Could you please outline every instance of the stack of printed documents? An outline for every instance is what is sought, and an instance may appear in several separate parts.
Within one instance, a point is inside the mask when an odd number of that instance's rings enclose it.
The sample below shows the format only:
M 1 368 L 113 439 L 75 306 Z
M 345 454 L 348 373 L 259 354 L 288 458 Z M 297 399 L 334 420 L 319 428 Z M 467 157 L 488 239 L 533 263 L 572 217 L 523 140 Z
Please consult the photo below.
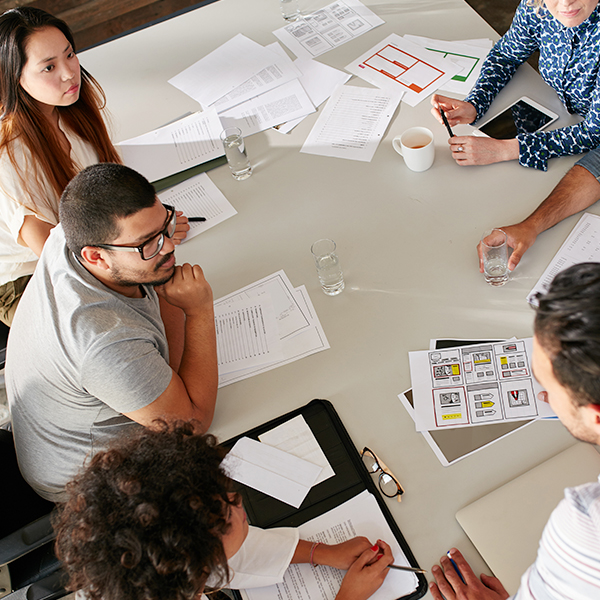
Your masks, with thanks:
M 217 335 L 217 354 L 219 373 L 219 388 L 305 357 L 330 347 L 305 287 L 294 288 L 282 270 L 215 301 L 215 324 Z
M 296 122 L 316 110 L 315 106 L 326 100 L 337 85 L 346 81 L 351 76 L 340 71 L 308 59 L 293 62 L 277 42 L 264 47 L 243 35 L 239 34 L 168 81 L 195 100 L 206 110 L 214 109 L 218 114 L 223 127 L 238 126 L 245 136 L 290 122 Z

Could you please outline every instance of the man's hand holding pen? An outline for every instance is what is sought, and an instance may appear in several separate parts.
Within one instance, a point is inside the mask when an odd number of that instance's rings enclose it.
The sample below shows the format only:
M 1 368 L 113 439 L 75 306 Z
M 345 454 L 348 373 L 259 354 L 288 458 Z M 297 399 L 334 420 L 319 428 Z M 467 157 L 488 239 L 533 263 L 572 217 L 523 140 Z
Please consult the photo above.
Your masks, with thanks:
M 505 600 L 510 596 L 498 578 L 483 574 L 478 578 L 462 555 L 457 549 L 453 548 L 440 559 L 440 566 L 434 565 L 431 569 L 437 583 L 430 583 L 430 591 L 434 600 Z

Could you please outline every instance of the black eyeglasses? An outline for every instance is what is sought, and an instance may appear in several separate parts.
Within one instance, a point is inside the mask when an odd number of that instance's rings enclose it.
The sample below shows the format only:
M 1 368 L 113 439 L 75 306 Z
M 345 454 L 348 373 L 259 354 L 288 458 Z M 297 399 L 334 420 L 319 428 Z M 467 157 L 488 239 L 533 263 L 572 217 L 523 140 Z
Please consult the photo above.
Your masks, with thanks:
M 364 447 L 361 455 L 363 462 L 369 473 L 374 474 L 380 471 L 378 482 L 379 488 L 384 495 L 390 498 L 396 497 L 399 503 L 404 490 L 402 486 L 389 469 L 374 452 L 367 447 Z
M 159 254 L 163 247 L 165 237 L 172 238 L 175 232 L 177 216 L 174 206 L 163 204 L 168 213 L 164 229 L 159 233 L 142 244 L 138 246 L 129 246 L 102 244 L 96 244 L 95 246 L 101 248 L 111 250 L 134 252 L 139 252 L 141 256 L 142 260 L 150 260 Z

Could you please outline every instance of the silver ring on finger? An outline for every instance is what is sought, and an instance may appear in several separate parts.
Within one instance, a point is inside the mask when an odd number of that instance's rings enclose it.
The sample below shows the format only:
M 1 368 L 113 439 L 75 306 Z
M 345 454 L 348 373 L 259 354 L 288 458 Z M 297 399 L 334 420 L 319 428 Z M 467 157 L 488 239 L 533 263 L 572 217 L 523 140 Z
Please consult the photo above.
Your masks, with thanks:
M 458 147 L 458 152 L 463 152 L 464 150 L 465 149 L 461 146 Z

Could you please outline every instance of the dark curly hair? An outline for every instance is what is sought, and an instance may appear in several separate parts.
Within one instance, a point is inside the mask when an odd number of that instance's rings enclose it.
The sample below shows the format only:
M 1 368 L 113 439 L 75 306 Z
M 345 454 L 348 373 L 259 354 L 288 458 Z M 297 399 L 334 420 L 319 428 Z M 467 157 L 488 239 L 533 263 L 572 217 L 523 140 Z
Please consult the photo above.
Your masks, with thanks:
M 538 340 L 551 360 L 554 375 L 560 384 L 568 389 L 574 402 L 579 405 L 600 404 L 600 263 L 582 263 L 573 266 L 558 274 L 553 280 L 547 293 L 536 295 L 539 302 L 535 320 L 535 333 Z
M 230 506 L 240 500 L 232 491 L 232 482 L 219 466 L 226 452 L 211 435 L 197 435 L 198 424 L 194 422 L 168 424 L 160 420 L 151 428 L 142 428 L 133 435 L 119 441 L 106 451 L 96 454 L 83 473 L 67 486 L 69 500 L 59 507 L 55 521 L 57 554 L 64 564 L 68 577 L 68 590 L 85 589 L 91 600 L 191 600 L 204 589 L 208 576 L 212 575 L 223 585 L 229 581 L 229 572 L 221 538 L 229 529 L 228 518 Z

